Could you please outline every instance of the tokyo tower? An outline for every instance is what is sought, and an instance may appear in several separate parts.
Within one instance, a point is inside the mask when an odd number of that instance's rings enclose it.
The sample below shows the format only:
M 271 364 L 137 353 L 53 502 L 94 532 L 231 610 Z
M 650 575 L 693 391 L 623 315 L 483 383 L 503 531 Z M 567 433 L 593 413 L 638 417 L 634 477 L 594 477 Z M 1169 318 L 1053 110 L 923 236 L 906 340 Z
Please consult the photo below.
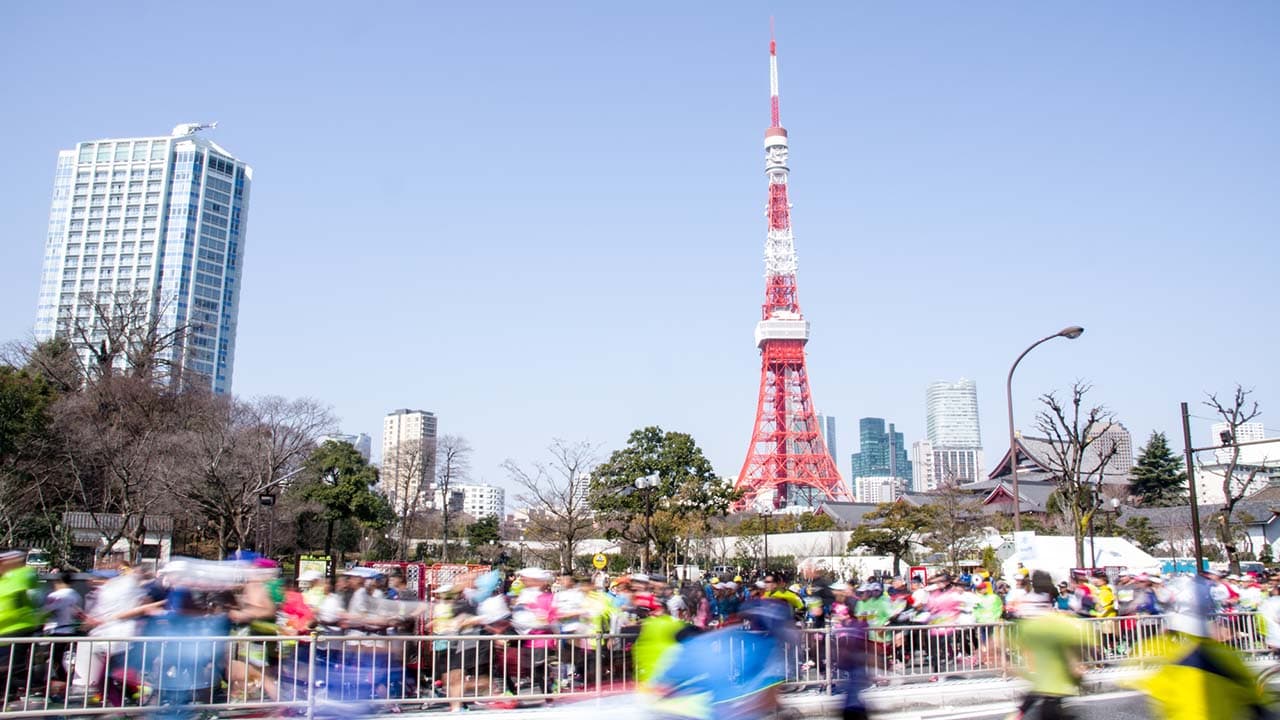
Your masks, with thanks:
M 845 501 L 852 499 L 820 434 L 812 402 L 805 360 L 805 346 L 809 337 L 809 324 L 800 311 L 797 292 L 797 263 L 788 202 L 788 134 L 780 124 L 776 41 L 770 39 L 771 126 L 765 131 L 766 170 L 769 186 L 767 239 L 765 245 L 766 288 L 761 320 L 756 326 L 755 339 L 762 356 L 761 381 L 752 438 L 735 488 L 743 492 L 736 509 L 780 508 L 788 504 L 814 506 L 822 500 Z

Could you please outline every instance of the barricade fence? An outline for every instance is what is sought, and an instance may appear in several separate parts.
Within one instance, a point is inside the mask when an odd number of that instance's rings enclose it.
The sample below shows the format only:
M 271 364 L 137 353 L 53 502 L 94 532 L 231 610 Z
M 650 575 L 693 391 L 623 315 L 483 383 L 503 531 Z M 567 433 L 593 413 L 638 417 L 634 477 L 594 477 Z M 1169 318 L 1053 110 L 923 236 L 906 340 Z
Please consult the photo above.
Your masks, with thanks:
M 367 709 L 447 709 L 467 705 L 493 709 L 626 692 L 639 680 L 633 658 L 635 633 L 584 635 L 483 635 L 405 636 L 386 635 L 79 637 L 0 638 L 0 716 L 114 715 L 196 709 L 286 709 L 312 719 L 317 709 L 337 703 L 362 705 Z M 838 628 L 805 629 L 785 648 L 788 689 L 839 690 L 842 662 L 865 662 L 878 684 L 922 682 L 949 677 L 1012 677 L 1024 666 L 1017 650 L 1016 623 L 887 626 L 854 634 Z M 1085 620 L 1079 657 L 1091 669 L 1154 662 L 1166 627 L 1161 615 Z M 1212 624 L 1216 638 L 1249 655 L 1269 652 L 1259 623 L 1253 614 L 1219 615 Z M 743 648 L 727 641 L 721 654 L 730 668 L 739 667 Z

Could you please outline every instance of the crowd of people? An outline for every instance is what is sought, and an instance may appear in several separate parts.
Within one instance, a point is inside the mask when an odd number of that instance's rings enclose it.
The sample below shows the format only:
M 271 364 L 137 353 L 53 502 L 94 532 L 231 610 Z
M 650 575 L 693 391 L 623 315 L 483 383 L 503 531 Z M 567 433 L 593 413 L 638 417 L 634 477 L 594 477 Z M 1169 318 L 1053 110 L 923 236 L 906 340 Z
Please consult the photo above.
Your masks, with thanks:
M 577 576 L 539 569 L 468 571 L 419 600 L 398 573 L 357 566 L 340 571 L 330 582 L 321 572 L 304 572 L 291 581 L 271 559 L 243 552 L 223 562 L 177 559 L 154 571 L 126 566 L 90 573 L 87 589 L 68 573 L 57 573 L 43 586 L 19 553 L 0 553 L 0 660 L 9 697 L 37 695 L 69 701 L 182 705 L 253 701 L 265 704 L 297 701 L 324 684 L 328 698 L 414 698 L 456 709 L 476 703 L 495 708 L 513 706 L 517 699 L 555 697 L 575 689 L 640 687 L 660 699 L 709 678 L 691 670 L 708 657 L 726 658 L 723 680 L 739 698 L 745 681 L 766 698 L 784 682 L 838 676 L 848 686 L 846 716 L 863 717 L 859 690 L 902 669 L 925 676 L 1008 666 L 1009 653 L 1018 651 L 1036 671 L 1038 696 L 1061 697 L 1071 678 L 1069 657 L 1079 663 L 1125 656 L 1163 630 L 1159 616 L 1177 614 L 1181 595 L 1158 574 L 1089 572 L 1055 583 L 1044 573 L 1019 568 L 1008 578 L 994 578 L 984 571 L 849 580 L 809 572 L 795 578 L 768 572 L 682 581 L 653 573 Z M 1205 601 L 1195 609 L 1203 616 L 1257 615 L 1266 621 L 1247 626 L 1280 650 L 1280 578 L 1207 574 L 1198 581 Z M 1007 621 L 1031 620 L 1031 630 L 1009 635 Z M 223 638 L 222 643 L 166 642 L 165 638 Z M 49 639 L 45 644 L 2 642 L 34 635 Z M 264 636 L 293 638 L 287 641 L 232 640 Z M 722 687 L 698 687 L 714 698 Z

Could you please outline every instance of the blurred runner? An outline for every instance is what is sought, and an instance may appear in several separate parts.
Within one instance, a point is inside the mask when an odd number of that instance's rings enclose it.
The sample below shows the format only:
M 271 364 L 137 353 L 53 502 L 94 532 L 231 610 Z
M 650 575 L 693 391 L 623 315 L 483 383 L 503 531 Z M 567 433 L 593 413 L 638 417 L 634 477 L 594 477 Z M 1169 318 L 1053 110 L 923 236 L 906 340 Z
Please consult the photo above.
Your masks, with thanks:
M 1055 611 L 1056 589 L 1049 574 L 1037 569 L 1030 577 L 1030 590 L 1019 602 L 1018 640 L 1026 666 L 1026 675 L 1031 687 L 1019 708 L 1019 717 L 1046 720 L 1070 719 L 1076 716 L 1062 703 L 1064 699 L 1078 694 L 1082 677 L 1081 656 L 1081 640 L 1087 636 L 1083 621 Z
M 1172 589 L 1173 606 L 1167 617 L 1167 626 L 1171 631 L 1164 664 L 1143 683 L 1148 694 L 1153 717 L 1168 720 L 1228 720 L 1271 717 L 1264 706 L 1264 699 L 1255 677 L 1236 650 L 1212 638 L 1215 603 L 1210 583 L 1201 577 L 1186 577 L 1177 581 Z
M 661 697 L 653 707 L 659 717 L 694 718 L 701 720 L 747 720 L 769 716 L 778 709 L 778 691 L 785 678 L 785 647 L 796 642 L 796 627 L 790 606 L 778 600 L 762 600 L 745 605 L 739 616 L 748 623 L 746 627 L 732 626 L 699 635 L 681 644 L 672 660 L 653 680 L 654 691 Z

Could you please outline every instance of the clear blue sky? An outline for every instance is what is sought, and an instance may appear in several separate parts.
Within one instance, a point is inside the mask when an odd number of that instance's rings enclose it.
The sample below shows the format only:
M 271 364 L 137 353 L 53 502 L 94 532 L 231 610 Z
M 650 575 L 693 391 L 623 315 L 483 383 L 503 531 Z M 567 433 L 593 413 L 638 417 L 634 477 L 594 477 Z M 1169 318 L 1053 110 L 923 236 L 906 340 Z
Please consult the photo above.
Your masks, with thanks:
M 476 448 L 476 477 L 502 482 L 501 460 L 535 458 L 553 436 L 618 447 L 631 429 L 651 423 L 692 433 L 722 473 L 737 476 L 749 435 L 760 369 L 752 334 L 762 296 L 768 17 L 777 14 L 784 122 L 792 136 L 794 222 L 800 259 L 800 299 L 813 328 L 808 361 L 818 408 L 839 418 L 840 468 L 847 474 L 859 416 L 887 416 L 915 440 L 924 435 L 924 388 L 931 379 L 975 378 L 989 463 L 1004 444 L 1004 372 L 1024 345 L 1069 323 L 1088 328 L 1081 340 L 1044 345 L 1023 364 L 1015 389 L 1020 425 L 1029 426 L 1037 394 L 1085 377 L 1141 443 L 1154 427 L 1178 435 L 1177 403 L 1241 382 L 1254 387 L 1268 415 L 1279 415 L 1276 268 L 1280 257 L 1280 6 L 1273 2 L 1023 3 L 732 3 L 7 3 L 0 7 L 0 133 L 8 139 L 0 190 L 0 339 L 31 332 L 56 151 L 85 139 L 166 133 L 175 123 L 217 120 L 216 141 L 255 166 L 235 375 L 237 393 L 314 396 L 334 405 L 346 431 L 378 434 L 384 412 L 404 405 L 437 411 L 443 432 L 464 434 Z

